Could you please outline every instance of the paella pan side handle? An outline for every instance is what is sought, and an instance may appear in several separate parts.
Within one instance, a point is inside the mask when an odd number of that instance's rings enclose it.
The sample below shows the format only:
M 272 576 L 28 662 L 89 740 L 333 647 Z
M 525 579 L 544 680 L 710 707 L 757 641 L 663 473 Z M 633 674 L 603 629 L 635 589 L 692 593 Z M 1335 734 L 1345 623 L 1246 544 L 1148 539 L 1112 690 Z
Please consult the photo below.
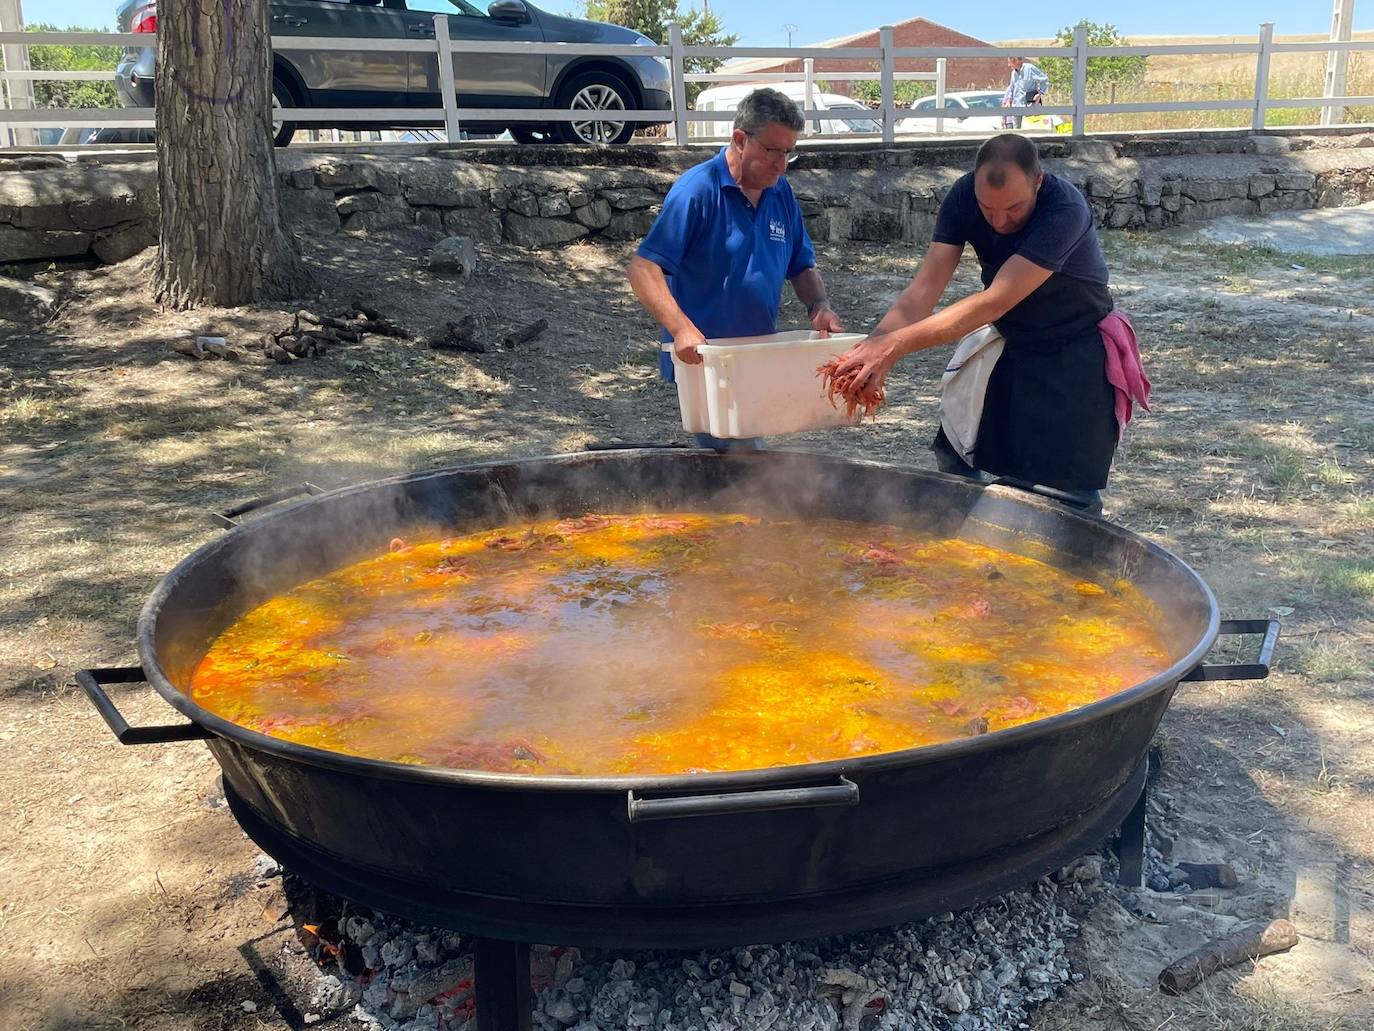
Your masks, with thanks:
M 1256 661 L 1248 663 L 1200 664 L 1180 679 L 1184 681 L 1247 680 L 1268 678 L 1271 667 L 1273 654 L 1280 631 L 1280 622 L 1274 619 L 1221 620 L 1218 635 L 1264 635 Z
M 103 685 L 119 683 L 145 683 L 147 678 L 140 666 L 80 670 L 76 672 L 75 679 L 122 745 L 130 745 L 211 739 L 213 734 L 195 723 L 132 728 L 103 689 Z
M 785 788 L 729 793 L 649 799 L 637 797 L 633 789 L 627 792 L 628 817 L 631 823 L 700 816 L 708 816 L 830 806 L 855 806 L 859 804 L 858 784 L 842 776 L 836 784 L 799 788 Z
M 263 508 L 270 506 L 303 494 L 316 495 L 324 493 L 324 489 L 307 481 L 274 492 L 257 499 L 243 503 L 226 510 L 209 512 L 209 516 L 216 525 L 226 529 L 232 529 L 240 525 L 240 517 Z

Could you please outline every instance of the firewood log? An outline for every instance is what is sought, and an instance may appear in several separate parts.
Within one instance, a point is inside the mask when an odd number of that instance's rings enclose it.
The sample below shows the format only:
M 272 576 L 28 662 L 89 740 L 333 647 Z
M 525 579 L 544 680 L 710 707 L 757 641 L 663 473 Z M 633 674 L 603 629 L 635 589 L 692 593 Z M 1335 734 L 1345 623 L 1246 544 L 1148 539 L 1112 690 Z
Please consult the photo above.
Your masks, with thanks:
M 508 349 L 535 338 L 548 327 L 547 319 L 541 318 L 530 324 L 507 333 L 503 338 L 503 345 Z
M 1247 925 L 1227 937 L 1207 944 L 1172 963 L 1159 974 L 1160 987 L 1166 994 L 1179 995 L 1194 987 L 1211 974 L 1247 961 L 1292 948 L 1298 941 L 1298 934 L 1293 924 L 1283 919 L 1277 919 L 1269 923 L 1255 923 Z
M 447 323 L 445 333 L 430 338 L 427 343 L 431 349 L 456 350 L 471 353 L 485 353 L 485 347 L 475 339 L 476 321 L 472 315 L 463 317 L 458 323 Z

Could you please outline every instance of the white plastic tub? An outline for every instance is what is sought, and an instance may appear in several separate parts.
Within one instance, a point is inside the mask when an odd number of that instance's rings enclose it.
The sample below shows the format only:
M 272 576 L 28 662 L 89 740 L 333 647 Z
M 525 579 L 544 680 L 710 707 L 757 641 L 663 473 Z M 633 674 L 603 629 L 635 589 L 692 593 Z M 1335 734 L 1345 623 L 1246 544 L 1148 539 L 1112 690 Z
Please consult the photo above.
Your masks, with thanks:
M 853 422 L 828 402 L 817 368 L 832 357 L 844 353 L 864 337 L 860 334 L 837 334 L 825 337 L 814 331 L 796 331 L 764 336 L 713 339 L 698 349 L 703 361 L 698 365 L 686 365 L 672 355 L 683 428 L 690 433 L 704 432 L 719 438 L 743 438 L 780 435 L 849 424 Z M 662 345 L 671 354 L 672 344 Z

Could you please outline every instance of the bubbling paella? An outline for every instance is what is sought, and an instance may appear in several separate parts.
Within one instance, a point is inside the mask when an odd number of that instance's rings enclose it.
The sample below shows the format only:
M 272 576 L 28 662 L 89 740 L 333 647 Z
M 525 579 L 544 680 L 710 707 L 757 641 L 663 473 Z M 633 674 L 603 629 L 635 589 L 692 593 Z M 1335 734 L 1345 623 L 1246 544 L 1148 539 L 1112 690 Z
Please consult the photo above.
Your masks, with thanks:
M 241 726 L 291 742 L 379 760 L 532 775 L 648 775 L 757 769 L 892 752 L 1006 729 L 1096 702 L 1162 672 L 1171 661 L 1143 602 L 1129 584 L 1084 582 L 1041 562 L 964 540 L 940 539 L 897 527 L 834 521 L 769 520 L 730 514 L 586 515 L 423 542 L 393 541 L 390 552 L 301 585 L 246 614 L 216 640 L 194 673 L 190 693 L 200 706 Z

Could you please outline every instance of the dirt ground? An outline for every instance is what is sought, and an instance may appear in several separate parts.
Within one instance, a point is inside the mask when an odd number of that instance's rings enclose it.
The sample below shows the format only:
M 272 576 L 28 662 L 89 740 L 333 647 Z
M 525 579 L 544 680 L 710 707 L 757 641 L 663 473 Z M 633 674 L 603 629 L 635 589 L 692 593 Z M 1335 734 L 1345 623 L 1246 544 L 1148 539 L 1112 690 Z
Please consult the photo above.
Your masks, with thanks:
M 48 274 L 67 298 L 48 326 L 0 325 L 0 1005 L 5 1028 L 301 1028 L 289 927 L 263 911 L 273 887 L 253 874 L 256 851 L 225 810 L 213 761 L 199 743 L 121 748 L 72 684 L 75 668 L 131 663 L 135 620 L 143 599 L 171 565 L 216 534 L 205 513 L 304 479 L 326 486 L 486 458 L 570 451 L 591 443 L 682 439 L 673 393 L 655 377 L 654 331 L 619 276 L 629 249 L 584 245 L 540 254 L 488 247 L 472 279 L 434 277 L 417 267 L 427 240 L 406 235 L 334 239 L 311 254 L 320 292 L 309 305 L 327 312 L 361 298 L 419 334 L 474 313 L 486 342 L 540 315 L 551 328 L 517 350 L 455 355 L 378 337 L 285 368 L 259 359 L 196 362 L 171 353 L 171 339 L 208 330 L 242 343 L 287 321 L 279 309 L 161 313 L 148 297 L 149 254 L 109 269 Z M 1076 960 L 1087 979 L 1036 1018 L 1040 1029 L 1350 1029 L 1374 1027 L 1374 706 L 1374 273 L 1364 259 L 1300 258 L 1199 242 L 1194 235 L 1107 236 L 1118 304 L 1136 317 L 1157 402 L 1127 433 L 1107 497 L 1107 516 L 1178 552 L 1208 579 L 1228 616 L 1283 618 L 1277 668 L 1267 681 L 1183 685 L 1160 731 L 1164 763 L 1153 825 L 1175 839 L 1173 859 L 1230 861 L 1242 875 L 1240 889 L 1180 896 L 1140 892 L 1144 919 L 1107 900 L 1087 919 Z M 891 403 L 875 424 L 778 443 L 928 465 L 942 352 L 908 361 L 890 382 Z M 1153 981 L 1166 963 L 1244 918 L 1290 915 L 1304 937 L 1294 950 L 1217 977 L 1180 1000 L 1159 995 Z M 915 270 L 909 248 L 821 246 L 821 262 L 837 307 L 853 329 L 872 325 Z M 171 711 L 144 687 L 113 692 L 134 722 L 169 722 Z M 801 309 L 789 300 L 781 323 L 802 326 Z M 976 270 L 966 262 L 956 286 L 973 289 Z

